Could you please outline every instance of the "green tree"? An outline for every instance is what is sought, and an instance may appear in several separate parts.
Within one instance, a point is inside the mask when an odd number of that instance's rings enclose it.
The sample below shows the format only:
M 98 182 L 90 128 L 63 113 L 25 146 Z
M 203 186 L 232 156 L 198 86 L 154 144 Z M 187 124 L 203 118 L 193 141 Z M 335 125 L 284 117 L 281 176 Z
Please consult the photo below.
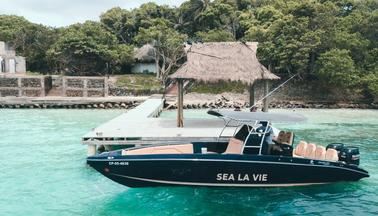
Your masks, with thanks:
M 350 55 L 350 51 L 346 50 L 333 49 L 320 55 L 318 62 L 318 66 L 319 68 L 317 72 L 319 76 L 324 82 L 334 85 L 346 88 L 355 85 L 359 80 L 359 74 L 355 67 L 354 62 Z
M 32 23 L 28 21 L 23 17 L 15 16 L 0 15 L 0 41 L 9 42 L 16 50 L 18 54 L 26 57 L 27 61 L 27 69 L 32 71 L 49 72 L 50 68 L 48 66 L 46 55 L 46 50 L 48 50 L 53 43 L 57 40 L 57 32 L 55 29 Z
M 235 40 L 233 34 L 230 32 L 225 30 L 219 29 L 214 29 L 216 30 L 211 30 L 207 32 L 198 32 L 195 34 L 205 42 L 218 42 L 233 41 Z
M 100 23 L 89 21 L 82 24 L 75 24 L 61 30 L 61 33 L 58 40 L 47 53 L 50 60 L 54 65 L 58 71 L 71 75 L 102 75 L 112 73 L 118 70 L 121 65 L 124 64 L 131 63 L 132 59 L 133 48 L 126 45 L 119 46 L 117 42 L 116 36 L 105 29 Z
M 133 38 L 137 33 L 137 28 L 135 24 L 135 18 L 134 20 L 133 15 L 130 11 L 116 7 L 107 11 L 100 16 L 100 20 L 104 25 L 107 29 L 116 35 L 120 43 L 128 43 L 128 44 L 132 43 Z
M 199 19 L 201 15 L 201 13 L 205 11 L 211 2 L 208 0 L 190 0 L 185 2 L 179 7 L 178 12 L 179 15 L 178 26 L 177 26 L 180 31 L 191 36 L 194 36 L 195 32 L 200 31 L 199 24 Z
M 149 3 L 143 4 L 138 8 L 137 8 L 132 11 L 134 19 L 135 19 L 135 28 L 138 30 L 142 28 L 146 29 L 155 25 L 155 20 L 160 19 L 165 20 L 168 26 L 173 28 L 178 22 L 178 16 L 176 10 L 166 5 L 162 5 L 160 6 L 155 3 L 151 2 Z
M 144 44 L 149 43 L 153 44 L 157 54 L 155 58 L 157 65 L 159 65 L 159 69 L 156 76 L 164 82 L 169 74 L 171 73 L 174 68 L 179 66 L 181 61 L 185 56 L 184 47 L 184 43 L 187 39 L 186 35 L 181 34 L 177 31 L 170 27 L 168 21 L 164 19 L 154 19 L 154 25 L 148 28 L 141 28 L 138 35 L 136 36 L 136 40 L 140 45 Z
M 375 102 L 378 102 L 378 71 L 375 71 L 375 72 L 368 75 L 364 77 L 363 82 L 366 85 L 367 89 L 366 89 L 369 94 L 371 95 Z
M 235 10 L 235 6 L 227 2 L 219 1 L 214 1 L 202 12 L 199 14 L 198 21 L 202 31 L 206 31 L 216 29 L 226 29 L 234 35 L 234 37 L 237 37 L 239 28 L 239 23 L 237 18 L 239 13 Z

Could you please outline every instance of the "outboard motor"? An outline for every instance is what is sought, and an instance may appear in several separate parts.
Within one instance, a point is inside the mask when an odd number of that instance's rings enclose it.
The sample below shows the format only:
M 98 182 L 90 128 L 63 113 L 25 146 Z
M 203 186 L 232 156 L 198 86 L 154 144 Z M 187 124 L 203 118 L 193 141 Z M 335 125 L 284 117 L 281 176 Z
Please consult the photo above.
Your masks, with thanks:
M 341 156 L 341 150 L 346 146 L 342 143 L 330 143 L 332 144 L 328 144 L 326 147 L 326 149 L 330 149 L 328 148 L 335 149 L 337 151 L 339 159 Z
M 349 164 L 359 165 L 360 158 L 359 151 L 358 147 L 344 147 L 341 151 L 340 153 L 339 160 L 342 161 L 347 162 L 345 163 Z

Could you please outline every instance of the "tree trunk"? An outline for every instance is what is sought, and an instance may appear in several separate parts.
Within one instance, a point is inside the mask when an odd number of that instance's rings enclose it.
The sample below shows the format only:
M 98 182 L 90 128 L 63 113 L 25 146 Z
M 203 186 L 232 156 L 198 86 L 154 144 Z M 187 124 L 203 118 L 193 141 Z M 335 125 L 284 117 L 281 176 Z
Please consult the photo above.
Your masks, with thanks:
M 156 78 L 159 79 L 160 77 L 160 67 L 159 65 L 160 57 L 159 53 L 155 50 L 155 60 L 156 74 Z

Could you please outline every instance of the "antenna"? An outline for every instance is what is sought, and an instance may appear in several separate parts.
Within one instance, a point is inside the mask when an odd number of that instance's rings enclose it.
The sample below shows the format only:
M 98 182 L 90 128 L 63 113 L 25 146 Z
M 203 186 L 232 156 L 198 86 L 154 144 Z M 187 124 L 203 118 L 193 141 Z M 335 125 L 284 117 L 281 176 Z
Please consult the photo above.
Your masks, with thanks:
M 296 76 L 300 74 L 298 73 L 292 76 L 284 82 L 282 83 L 278 86 L 263 97 L 256 102 L 250 107 L 248 108 L 251 109 L 255 107 L 256 107 L 257 104 L 271 95 L 277 90 L 280 88 Z

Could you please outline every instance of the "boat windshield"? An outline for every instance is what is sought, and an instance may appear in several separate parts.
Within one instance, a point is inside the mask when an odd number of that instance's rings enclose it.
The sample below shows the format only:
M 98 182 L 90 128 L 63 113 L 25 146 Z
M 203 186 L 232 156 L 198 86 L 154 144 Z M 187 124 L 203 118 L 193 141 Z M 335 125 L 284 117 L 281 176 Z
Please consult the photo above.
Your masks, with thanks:
M 270 124 L 270 122 L 266 121 L 256 121 L 253 123 L 242 123 L 237 126 L 229 123 L 232 121 L 226 122 L 226 124 L 221 133 L 219 137 L 222 138 L 233 138 L 239 140 L 243 142 L 243 149 L 242 154 L 265 154 L 268 150 L 268 143 L 272 143 L 273 135 L 273 130 Z M 223 134 L 227 129 L 225 128 L 234 128 L 234 132 L 233 136 L 224 136 Z

